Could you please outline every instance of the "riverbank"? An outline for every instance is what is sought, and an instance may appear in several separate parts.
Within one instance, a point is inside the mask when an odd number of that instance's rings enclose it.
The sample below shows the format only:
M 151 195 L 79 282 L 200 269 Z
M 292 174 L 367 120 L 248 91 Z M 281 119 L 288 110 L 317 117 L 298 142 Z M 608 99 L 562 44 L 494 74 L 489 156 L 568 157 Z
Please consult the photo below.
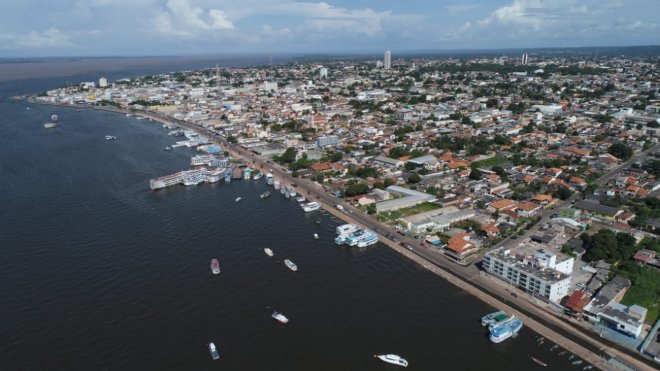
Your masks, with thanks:
M 523 318 L 528 327 L 550 340 L 557 343 L 586 360 L 595 364 L 600 368 L 611 369 L 597 354 L 570 340 L 536 320 L 529 318 L 523 313 L 507 305 L 502 301 L 476 288 L 472 284 L 468 284 L 465 280 L 472 278 L 474 284 L 479 284 L 485 286 L 490 291 L 494 290 L 491 283 L 490 288 L 487 283 L 488 279 L 478 276 L 460 278 L 415 253 L 392 242 L 383 237 L 387 233 L 381 233 L 376 230 L 381 236 L 381 242 L 403 255 L 411 259 L 432 272 L 444 278 L 451 283 L 483 301 L 498 308 L 509 310 Z M 341 212 L 334 207 L 340 201 L 323 196 L 322 191 L 319 186 L 300 179 L 294 179 L 289 174 L 267 164 L 261 159 L 246 151 L 231 145 L 217 136 L 210 137 L 237 158 L 245 158 L 249 161 L 264 168 L 273 168 L 278 177 L 291 183 L 295 182 L 310 193 L 316 195 L 317 199 L 329 213 L 347 222 L 361 225 L 368 228 L 373 229 L 371 225 L 365 224 L 358 214 Z M 162 124 L 174 124 L 209 135 L 210 133 L 201 128 L 191 124 L 147 112 L 139 112 L 103 107 L 93 107 L 106 111 L 124 114 L 129 113 L 151 118 Z M 583 339 L 590 342 L 595 347 L 604 347 L 604 344 L 594 343 L 586 335 Z M 578 337 L 584 334 L 575 331 L 568 326 L 567 331 Z M 545 321 L 544 314 L 540 310 L 534 312 Z M 638 369 L 646 369 L 644 365 L 640 364 Z M 90 108 L 85 106 L 77 106 L 76 108 Z M 556 324 L 553 320 L 547 320 Z M 519 300 L 517 304 L 521 304 Z

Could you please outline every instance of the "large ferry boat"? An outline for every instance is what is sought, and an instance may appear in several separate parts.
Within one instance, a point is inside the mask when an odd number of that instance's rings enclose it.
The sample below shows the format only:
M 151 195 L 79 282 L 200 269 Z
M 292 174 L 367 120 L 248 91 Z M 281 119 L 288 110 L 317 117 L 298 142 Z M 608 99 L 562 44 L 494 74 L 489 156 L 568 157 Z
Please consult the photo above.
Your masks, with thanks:
M 320 205 L 318 202 L 312 201 L 313 202 L 306 203 L 301 206 L 304 211 L 307 212 L 312 212 L 320 209 Z
M 518 332 L 522 328 L 523 322 L 519 319 L 515 319 L 503 323 L 490 329 L 490 334 L 489 339 L 494 343 L 499 343 L 509 338 Z
M 396 365 L 404 367 L 408 367 L 408 361 L 403 358 L 397 355 L 393 354 L 384 354 L 380 355 L 374 355 L 374 357 L 376 357 L 385 362 Z
M 250 180 L 252 175 L 252 169 L 248 167 L 246 167 L 243 171 L 243 179 L 248 180 Z
M 211 162 L 216 159 L 214 156 L 210 155 L 197 155 L 192 157 L 191 158 L 191 166 L 195 166 L 210 165 Z
M 336 232 L 338 236 L 344 236 L 349 235 L 359 230 L 358 226 L 354 224 L 344 224 L 337 227 L 336 228 Z
M 273 175 L 271 173 L 267 173 L 266 176 L 266 181 L 268 185 L 272 185 L 273 183 Z
M 281 313 L 276 311 L 273 311 L 273 313 L 271 315 L 272 318 L 280 322 L 281 323 L 285 324 L 289 322 L 289 319 Z
M 378 242 L 378 235 L 372 231 L 368 230 L 363 230 L 354 225 L 355 229 L 352 228 L 353 225 L 348 225 L 342 231 L 354 230 L 353 231 L 352 233 L 343 232 L 345 233 L 337 233 L 339 234 L 335 239 L 335 243 L 339 245 L 345 244 L 350 246 L 365 247 L 372 245 Z M 337 229 L 339 230 L 339 226 Z
M 209 351 L 211 355 L 213 360 L 217 360 L 220 357 L 217 349 L 214 343 L 212 342 L 211 341 L 208 345 Z
M 280 180 L 278 179 L 274 179 L 273 184 L 275 190 L 280 190 L 281 186 Z
M 203 182 L 205 177 L 204 171 L 198 170 L 189 170 L 191 171 L 186 171 L 184 175 L 183 176 L 183 184 L 186 186 L 190 186 L 197 185 Z
M 292 262 L 291 260 L 287 259 L 284 262 L 287 267 L 293 271 L 297 271 L 297 265 Z
M 212 273 L 216 275 L 220 273 L 221 271 L 220 269 L 218 260 L 214 258 L 211 262 L 211 267 Z

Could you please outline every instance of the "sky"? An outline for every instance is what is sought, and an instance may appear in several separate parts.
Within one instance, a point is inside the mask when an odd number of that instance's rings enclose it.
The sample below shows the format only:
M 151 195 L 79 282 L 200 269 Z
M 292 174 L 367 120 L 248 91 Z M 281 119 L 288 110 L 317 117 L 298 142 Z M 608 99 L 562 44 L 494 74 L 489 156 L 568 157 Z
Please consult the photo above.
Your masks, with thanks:
M 0 5 L 0 57 L 200 55 L 214 55 L 252 53 L 309 53 L 366 52 L 432 50 L 601 46 L 660 45 L 660 0 L 364 0 L 328 0 L 319 2 L 309 0 L 1 0 Z

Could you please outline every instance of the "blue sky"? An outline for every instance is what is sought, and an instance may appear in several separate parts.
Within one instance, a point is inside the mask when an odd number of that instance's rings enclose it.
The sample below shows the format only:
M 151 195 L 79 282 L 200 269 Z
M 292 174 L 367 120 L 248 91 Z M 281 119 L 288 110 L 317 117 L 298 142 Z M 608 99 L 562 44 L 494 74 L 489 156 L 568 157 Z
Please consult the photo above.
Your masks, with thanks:
M 200 54 L 314 52 L 372 52 L 390 49 L 394 51 L 430 49 L 518 48 L 660 44 L 660 0 L 327 0 L 322 2 L 286 0 L 7 0 L 0 2 L 0 57 L 32 56 L 175 55 Z

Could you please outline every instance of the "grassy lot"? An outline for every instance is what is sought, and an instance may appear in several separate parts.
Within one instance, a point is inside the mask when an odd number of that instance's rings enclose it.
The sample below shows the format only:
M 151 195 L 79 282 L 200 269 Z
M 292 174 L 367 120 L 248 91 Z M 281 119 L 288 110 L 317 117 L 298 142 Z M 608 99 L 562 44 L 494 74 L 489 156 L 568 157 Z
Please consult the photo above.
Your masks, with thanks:
M 508 161 L 504 158 L 498 157 L 491 157 L 493 158 L 483 159 L 485 160 L 476 161 L 470 165 L 472 166 L 470 167 L 487 168 L 507 162 Z
M 647 323 L 655 323 L 659 316 L 660 296 L 660 271 L 648 268 L 642 268 L 632 280 L 633 284 L 626 293 L 620 303 L 627 305 L 638 304 L 648 309 L 646 320 Z
M 426 202 L 428 203 L 424 203 L 411 207 L 384 213 L 383 212 L 382 216 L 393 221 L 400 218 L 420 213 L 429 211 L 440 208 L 441 206 L 435 203 Z

